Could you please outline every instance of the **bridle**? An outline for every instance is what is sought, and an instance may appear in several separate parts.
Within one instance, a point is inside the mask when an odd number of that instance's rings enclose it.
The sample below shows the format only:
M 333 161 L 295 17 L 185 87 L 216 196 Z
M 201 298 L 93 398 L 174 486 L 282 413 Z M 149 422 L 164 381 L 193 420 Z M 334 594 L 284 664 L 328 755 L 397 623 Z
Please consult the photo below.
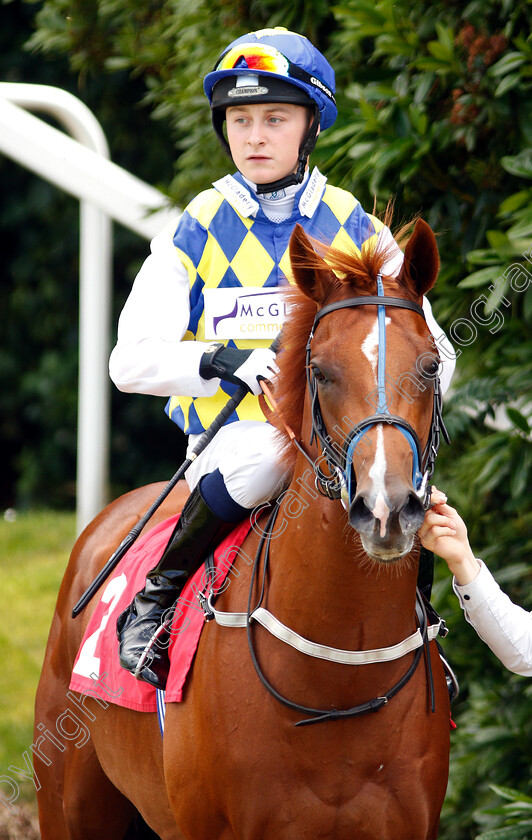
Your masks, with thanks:
M 316 478 L 316 486 L 323 494 L 332 499 L 340 498 L 347 510 L 353 499 L 356 488 L 353 465 L 353 453 L 368 430 L 377 424 L 386 423 L 398 429 L 409 443 L 413 457 L 412 484 L 426 511 L 429 507 L 431 490 L 429 481 L 433 473 L 440 442 L 440 434 L 449 444 L 449 437 L 442 418 L 442 398 L 438 374 L 433 377 L 433 409 L 430 429 L 427 442 L 423 451 L 417 433 L 405 419 L 389 412 L 386 388 L 386 307 L 390 306 L 413 311 L 425 319 L 425 315 L 420 305 L 407 299 L 385 296 L 380 273 L 377 278 L 377 295 L 360 296 L 325 305 L 316 314 L 306 346 L 306 366 L 307 384 L 311 399 L 312 429 L 310 443 L 317 439 L 329 471 L 327 476 L 317 462 L 312 462 Z M 317 327 L 322 318 L 337 310 L 376 304 L 378 317 L 377 411 L 360 422 L 349 431 L 342 447 L 333 442 L 326 429 L 319 402 L 318 386 L 310 365 L 312 341 Z

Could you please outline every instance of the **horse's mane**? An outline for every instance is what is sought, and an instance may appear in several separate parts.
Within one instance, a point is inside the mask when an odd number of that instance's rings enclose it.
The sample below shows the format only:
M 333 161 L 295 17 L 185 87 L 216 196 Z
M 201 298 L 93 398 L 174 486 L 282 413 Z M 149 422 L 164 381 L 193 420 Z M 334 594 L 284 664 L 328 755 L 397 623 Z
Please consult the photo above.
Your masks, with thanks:
M 385 246 L 373 242 L 363 247 L 360 255 L 353 248 L 342 250 L 325 246 L 316 240 L 312 240 L 315 251 L 305 256 L 301 267 L 314 269 L 324 275 L 332 271 L 334 277 L 325 299 L 319 303 L 308 297 L 295 285 L 288 287 L 285 293 L 285 300 L 289 314 L 283 325 L 281 351 L 277 356 L 279 372 L 275 387 L 275 399 L 279 412 L 276 424 L 279 428 L 282 459 L 288 467 L 293 468 L 297 452 L 291 441 L 286 425 L 300 438 L 306 387 L 305 364 L 305 349 L 316 312 L 328 301 L 368 294 L 376 294 L 376 279 L 395 246 L 391 243 Z M 382 277 L 385 294 L 392 294 L 412 300 L 417 299 L 412 290 L 398 279 L 388 276 Z M 403 249 L 411 231 L 412 221 L 394 233 L 395 242 Z M 391 210 L 389 207 L 384 218 L 384 224 L 390 221 Z

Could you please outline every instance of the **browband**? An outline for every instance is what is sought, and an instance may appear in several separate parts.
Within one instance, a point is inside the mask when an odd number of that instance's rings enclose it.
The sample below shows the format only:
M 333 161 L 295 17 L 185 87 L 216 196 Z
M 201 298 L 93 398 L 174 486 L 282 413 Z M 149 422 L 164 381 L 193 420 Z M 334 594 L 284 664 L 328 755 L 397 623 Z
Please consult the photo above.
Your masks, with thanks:
M 315 317 L 312 332 L 321 318 L 333 311 L 343 308 L 351 308 L 355 306 L 368 305 L 393 306 L 414 311 L 425 319 L 425 314 L 422 307 L 416 303 L 402 298 L 371 295 L 351 298 L 326 305 L 318 311 Z

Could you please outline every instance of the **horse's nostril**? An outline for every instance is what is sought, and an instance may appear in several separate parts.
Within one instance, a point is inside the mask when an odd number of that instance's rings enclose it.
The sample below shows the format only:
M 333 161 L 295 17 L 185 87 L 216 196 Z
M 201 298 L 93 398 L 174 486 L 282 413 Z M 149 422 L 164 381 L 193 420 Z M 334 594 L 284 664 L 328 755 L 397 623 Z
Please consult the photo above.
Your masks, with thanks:
M 358 495 L 354 500 L 351 505 L 349 513 L 349 519 L 351 526 L 360 533 L 372 533 L 375 523 L 375 519 L 373 514 L 367 506 L 362 495 Z
M 416 494 L 411 492 L 408 496 L 404 504 L 399 511 L 399 521 L 401 529 L 404 534 L 415 532 L 420 528 L 424 520 L 425 512 L 421 501 Z

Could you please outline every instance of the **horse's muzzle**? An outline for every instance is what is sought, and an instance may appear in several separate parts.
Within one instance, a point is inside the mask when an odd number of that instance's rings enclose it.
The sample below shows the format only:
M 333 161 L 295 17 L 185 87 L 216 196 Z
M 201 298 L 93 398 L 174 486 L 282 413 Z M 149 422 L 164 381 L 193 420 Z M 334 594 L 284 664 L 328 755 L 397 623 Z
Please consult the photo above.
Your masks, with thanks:
M 425 513 L 422 502 L 414 490 L 409 490 L 399 498 L 391 499 L 380 494 L 375 498 L 371 498 L 362 492 L 356 495 L 349 508 L 349 523 L 359 533 L 364 550 L 371 557 L 382 562 L 390 562 L 403 556 L 411 550 L 416 533 L 423 523 Z

